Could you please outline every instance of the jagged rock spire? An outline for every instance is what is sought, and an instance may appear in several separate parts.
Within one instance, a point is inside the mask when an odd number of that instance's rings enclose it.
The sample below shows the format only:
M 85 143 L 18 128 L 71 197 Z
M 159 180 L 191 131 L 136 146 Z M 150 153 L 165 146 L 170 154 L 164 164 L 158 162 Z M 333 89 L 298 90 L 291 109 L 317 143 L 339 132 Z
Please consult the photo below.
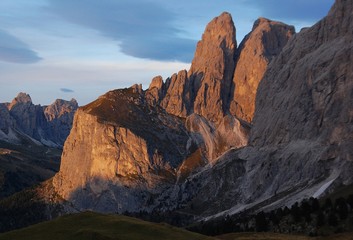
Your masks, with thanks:
M 190 69 L 188 75 L 193 84 L 194 99 L 193 106 L 194 112 L 199 114 L 212 121 L 217 121 L 221 116 L 222 118 L 227 107 L 231 83 L 235 65 L 234 58 L 237 43 L 235 38 L 236 34 L 236 30 L 231 15 L 225 12 L 215 18 L 208 24 L 202 37 L 202 40 L 198 42 L 194 58 Z
M 259 18 L 254 24 L 251 32 L 244 38 L 236 52 L 236 65 L 233 79 L 232 96 L 230 107 L 230 112 L 237 117 L 249 122 L 252 121 L 255 109 L 255 100 L 258 86 L 263 77 L 268 65 L 273 58 L 278 55 L 295 32 L 294 27 L 283 23 L 274 21 L 264 18 Z

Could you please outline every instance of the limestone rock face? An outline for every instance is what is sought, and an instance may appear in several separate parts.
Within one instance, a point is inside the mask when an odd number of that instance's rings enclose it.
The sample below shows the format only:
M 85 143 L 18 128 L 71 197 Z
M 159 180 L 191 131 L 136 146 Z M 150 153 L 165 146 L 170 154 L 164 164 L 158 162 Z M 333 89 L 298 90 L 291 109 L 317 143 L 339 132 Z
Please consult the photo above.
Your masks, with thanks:
M 127 210 L 136 211 L 145 204 L 150 193 L 160 193 L 166 186 L 174 182 L 176 178 L 176 169 L 189 154 L 190 150 L 187 144 L 189 137 L 182 121 L 178 118 L 168 114 L 160 108 L 150 105 L 140 93 L 133 88 L 126 89 L 111 91 L 101 97 L 97 100 L 79 110 L 75 116 L 74 124 L 70 135 L 65 143 L 60 171 L 54 180 L 54 185 L 60 195 L 66 199 L 73 201 L 75 206 L 80 209 L 90 208 L 102 211 L 123 211 Z
M 257 101 L 257 107 L 250 142 L 254 146 L 273 152 L 272 162 L 278 161 L 277 165 L 281 165 L 283 161 L 290 165 L 284 169 L 290 174 L 281 176 L 277 174 L 278 179 L 272 183 L 277 184 L 282 190 L 290 188 L 291 182 L 296 181 L 298 185 L 303 184 L 308 188 L 315 180 L 331 183 L 333 188 L 342 184 L 349 184 L 353 182 L 351 173 L 353 166 L 352 161 L 353 157 L 352 120 L 353 107 L 352 103 L 353 81 L 353 41 L 352 23 L 353 15 L 353 2 L 337 0 L 328 15 L 322 20 L 310 28 L 303 30 L 291 39 L 278 57 L 270 64 L 269 69 L 259 87 Z
M 164 89 L 164 85 L 163 80 L 161 76 L 156 76 L 158 77 L 153 78 L 148 90 L 146 92 L 146 98 L 148 102 L 152 105 L 155 105 L 160 103 L 160 99 L 163 97 Z
M 66 101 L 61 99 L 57 99 L 54 103 L 46 107 L 44 112 L 47 120 L 50 121 L 61 117 L 67 114 L 69 114 L 73 113 L 77 110 L 78 106 L 78 104 L 76 100 L 74 99 L 69 100 L 71 101 Z
M 185 117 L 192 112 L 192 108 L 191 101 L 192 103 L 193 94 L 190 90 L 190 82 L 187 76 L 187 70 L 181 70 L 178 74 L 174 74 L 172 77 L 167 79 L 165 84 L 166 86 L 166 93 L 160 105 L 169 113 L 181 117 Z
M 3 140 L 15 143 L 19 143 L 22 138 L 35 142 L 37 144 L 43 144 L 48 146 L 57 147 L 63 146 L 65 140 L 69 134 L 73 119 L 74 114 L 78 107 L 76 100 L 67 101 L 61 100 L 57 100 L 51 105 L 42 107 L 42 106 L 33 104 L 30 96 L 25 93 L 19 93 L 17 97 L 9 104 L 0 104 L 0 117 L 1 115 L 0 124 L 0 138 Z
M 312 27 L 304 30 L 292 38 L 279 57 L 275 59 L 260 85 L 257 103 L 258 110 L 255 115 L 253 133 L 251 139 L 252 143 L 261 146 L 272 144 L 286 143 L 296 140 L 305 139 L 327 143 L 334 145 L 349 144 L 351 136 L 351 129 L 350 124 L 352 117 L 352 91 L 353 85 L 352 81 L 353 71 L 352 64 L 353 34 L 351 30 L 353 25 L 352 21 L 352 1 L 336 1 L 328 16 Z
M 74 99 L 69 100 L 71 101 L 66 101 L 61 99 L 57 99 L 54 103 L 44 108 L 44 114 L 48 123 L 48 127 L 45 131 L 49 139 L 55 143 L 59 144 L 62 147 L 71 130 L 74 116 L 75 113 L 78 108 L 78 102 Z
M 192 87 L 194 95 L 193 108 L 194 112 L 205 117 L 207 120 L 216 121 L 223 117 L 228 107 L 229 96 L 230 92 L 233 73 L 235 65 L 234 60 L 234 56 L 237 45 L 235 38 L 236 31 L 231 17 L 229 13 L 224 13 L 214 19 L 208 24 L 202 37 L 202 40 L 198 42 L 195 54 L 188 76 L 193 85 Z
M 248 122 L 252 121 L 255 108 L 255 100 L 258 86 L 263 77 L 268 65 L 274 57 L 278 55 L 295 32 L 294 27 L 279 22 L 275 22 L 264 18 L 259 18 L 254 24 L 252 31 L 244 38 L 236 52 L 236 66 L 233 79 L 233 89 L 230 107 L 230 112 L 240 118 Z

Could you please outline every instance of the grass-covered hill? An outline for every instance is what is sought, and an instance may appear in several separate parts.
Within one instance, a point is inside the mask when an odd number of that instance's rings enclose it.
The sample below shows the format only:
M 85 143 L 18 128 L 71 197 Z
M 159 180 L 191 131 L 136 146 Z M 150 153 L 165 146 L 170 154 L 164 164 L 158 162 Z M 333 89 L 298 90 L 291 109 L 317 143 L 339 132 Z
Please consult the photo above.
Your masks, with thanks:
M 83 212 L 85 213 L 73 214 L 64 216 L 51 221 L 45 222 L 22 229 L 6 233 L 0 234 L 0 240 L 64 240 L 94 240 L 138 240 L 142 239 L 147 240 L 157 240 L 161 239 L 176 240 L 185 240 L 183 239 L 193 240 L 214 239 L 209 237 L 188 231 L 165 224 L 152 223 L 125 216 L 113 215 L 107 215 L 90 212 Z
M 15 231 L 0 234 L 0 240 L 84 240 L 332 240 L 353 240 L 353 233 L 343 233 L 326 237 L 312 237 L 293 235 L 289 235 L 273 233 L 232 233 L 219 236 L 211 237 L 192 232 L 163 223 L 153 223 L 126 216 L 116 215 L 111 215 L 89 212 L 73 214 L 60 217 L 51 221 L 45 222 Z

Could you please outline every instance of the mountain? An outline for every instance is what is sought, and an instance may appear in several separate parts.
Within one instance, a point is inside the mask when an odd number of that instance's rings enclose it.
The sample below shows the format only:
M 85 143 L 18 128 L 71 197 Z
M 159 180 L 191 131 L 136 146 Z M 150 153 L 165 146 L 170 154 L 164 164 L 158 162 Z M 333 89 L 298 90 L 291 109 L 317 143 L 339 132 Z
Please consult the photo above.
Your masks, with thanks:
M 352 174 L 352 96 L 353 2 L 345 0 L 336 0 L 328 15 L 316 24 L 295 34 L 293 27 L 263 18 L 257 19 L 252 30 L 237 48 L 235 37 L 236 31 L 230 14 L 224 13 L 210 22 L 197 46 L 190 70 L 182 70 L 164 81 L 160 76 L 155 77 L 146 91 L 139 84 L 130 88 L 110 91 L 91 103 L 78 109 L 74 118 L 73 127 L 65 143 L 59 173 L 40 190 L 42 199 L 49 204 L 62 204 L 64 212 L 90 210 L 105 212 L 113 212 L 168 219 L 173 215 L 177 225 L 196 224 L 227 216 L 257 213 L 291 205 L 309 197 L 321 198 L 339 188 L 353 184 Z
M 47 106 L 34 105 L 29 95 L 24 93 L 19 93 L 17 97 L 10 103 L 4 103 L 0 104 L 0 159 L 1 163 L 0 170 L 0 199 L 7 197 L 26 188 L 31 187 L 52 177 L 59 169 L 60 164 L 61 148 L 69 133 L 72 126 L 73 118 L 75 112 L 78 107 L 76 100 L 72 99 L 71 101 L 57 100 L 51 105 Z
M 37 143 L 52 147 L 62 147 L 68 135 L 69 135 L 72 124 L 74 114 L 78 107 L 76 100 L 72 99 L 71 101 L 57 100 L 52 105 L 46 106 L 34 105 L 29 95 L 25 93 L 19 93 L 18 96 L 13 99 L 11 103 L 0 103 L 0 139 L 10 143 L 20 144 L 23 139 L 30 140 Z
M 147 90 L 143 91 L 140 85 L 135 85 L 131 88 L 111 91 L 100 97 L 95 101 L 79 109 L 76 113 L 72 130 L 64 146 L 60 171 L 54 178 L 53 187 L 62 198 L 70 202 L 78 209 L 91 209 L 104 212 L 117 212 L 177 208 L 188 193 L 178 189 L 190 181 L 185 179 L 194 174 L 198 174 L 215 165 L 226 151 L 246 146 L 251 124 L 240 117 L 231 114 L 230 106 L 242 106 L 243 102 L 240 97 L 237 102 L 234 96 L 238 96 L 237 85 L 251 77 L 251 84 L 257 87 L 271 59 L 277 54 L 294 33 L 294 28 L 285 24 L 264 19 L 260 19 L 255 23 L 252 31 L 238 49 L 235 39 L 235 26 L 229 13 L 223 13 L 208 24 L 202 37 L 197 46 L 194 58 L 189 71 L 183 70 L 164 81 L 160 76 L 155 77 Z M 246 61 L 261 62 L 261 68 L 255 70 L 244 66 Z M 252 48 L 257 53 L 248 60 L 247 53 Z M 235 168 L 236 173 L 243 170 Z M 237 77 L 233 79 L 234 71 Z
M 184 211 L 193 212 L 206 218 L 236 214 L 244 211 L 255 212 L 289 206 L 305 198 L 314 197 L 318 198 L 339 188 L 353 183 L 352 174 L 352 125 L 351 121 L 352 103 L 351 96 L 353 86 L 352 77 L 352 25 L 353 7 L 351 1 L 337 0 L 327 16 L 312 27 L 304 29 L 289 40 L 278 56 L 271 61 L 257 90 L 256 107 L 247 147 L 226 152 L 214 166 L 189 177 L 181 187 L 178 194 L 183 196 Z

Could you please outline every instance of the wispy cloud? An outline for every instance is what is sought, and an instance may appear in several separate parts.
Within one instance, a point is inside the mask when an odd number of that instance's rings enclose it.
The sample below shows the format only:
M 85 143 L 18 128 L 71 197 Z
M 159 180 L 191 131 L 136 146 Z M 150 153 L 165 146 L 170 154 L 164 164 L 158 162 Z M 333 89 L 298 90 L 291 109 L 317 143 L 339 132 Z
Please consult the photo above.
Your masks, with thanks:
M 179 37 L 180 30 L 173 26 L 173 13 L 159 4 L 150 1 L 112 0 L 99 1 L 93 0 L 80 1 L 66 0 L 49 0 L 49 4 L 48 9 L 70 22 L 96 30 L 105 36 L 114 39 L 119 45 L 123 53 L 134 57 L 158 60 L 174 60 L 186 62 L 190 62 L 196 45 L 196 41 Z
M 41 60 L 41 59 L 37 54 L 36 52 L 31 49 L 28 45 L 16 37 L 3 30 L 0 29 L 0 59 L 1 61 L 18 63 L 25 64 L 31 63 L 35 63 Z
M 73 93 L 74 91 L 74 90 L 66 88 L 60 88 L 60 91 L 66 93 Z

